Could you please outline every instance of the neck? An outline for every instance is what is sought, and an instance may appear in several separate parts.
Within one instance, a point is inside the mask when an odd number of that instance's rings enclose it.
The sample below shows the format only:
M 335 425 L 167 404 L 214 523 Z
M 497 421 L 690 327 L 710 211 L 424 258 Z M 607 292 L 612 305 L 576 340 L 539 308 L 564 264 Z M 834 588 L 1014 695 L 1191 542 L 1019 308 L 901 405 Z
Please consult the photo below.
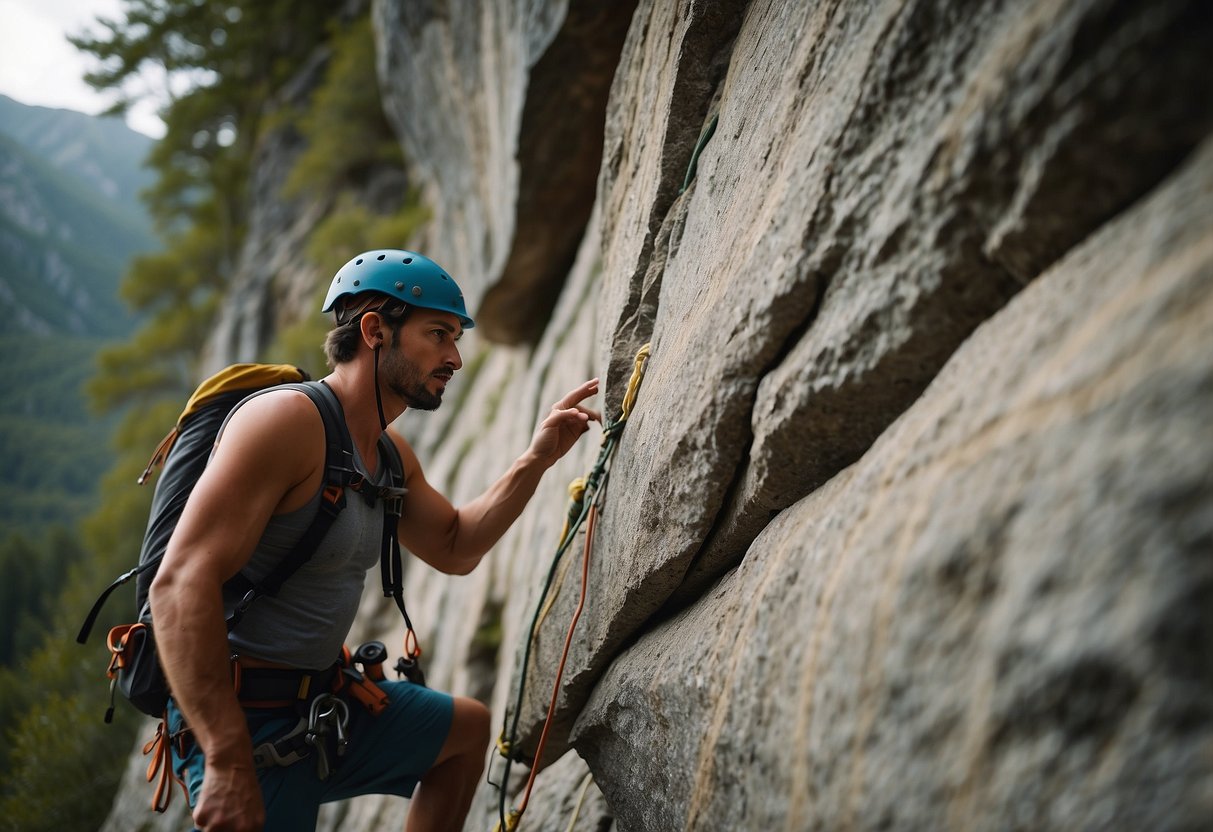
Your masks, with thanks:
M 365 351 L 352 361 L 338 364 L 324 380 L 333 390 L 342 406 L 351 436 L 365 459 L 377 442 L 382 431 L 375 393 L 374 355 L 369 351 Z M 407 409 L 402 400 L 391 391 L 385 388 L 381 392 L 384 419 L 390 424 Z

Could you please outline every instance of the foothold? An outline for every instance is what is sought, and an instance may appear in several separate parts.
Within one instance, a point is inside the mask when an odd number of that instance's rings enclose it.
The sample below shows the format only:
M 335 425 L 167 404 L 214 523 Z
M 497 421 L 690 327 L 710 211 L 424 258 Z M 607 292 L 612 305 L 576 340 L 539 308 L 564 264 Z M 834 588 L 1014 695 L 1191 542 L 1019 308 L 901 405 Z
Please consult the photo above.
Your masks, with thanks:
M 422 296 L 422 290 L 420 286 L 413 286 L 411 292 L 413 296 L 418 297 Z

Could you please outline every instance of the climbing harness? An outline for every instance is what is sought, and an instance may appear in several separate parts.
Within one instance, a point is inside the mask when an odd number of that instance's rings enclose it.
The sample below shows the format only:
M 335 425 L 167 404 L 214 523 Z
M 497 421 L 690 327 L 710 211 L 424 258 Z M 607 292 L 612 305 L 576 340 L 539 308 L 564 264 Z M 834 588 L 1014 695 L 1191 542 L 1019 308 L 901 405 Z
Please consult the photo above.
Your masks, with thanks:
M 499 789 L 498 821 L 494 832 L 514 832 L 530 799 L 553 717 L 574 631 L 587 599 L 589 569 L 599 504 L 609 478 L 610 466 L 624 428 L 634 406 L 651 348 L 651 344 L 646 344 L 637 352 L 631 377 L 623 400 L 619 419 L 604 426 L 602 443 L 598 459 L 588 475 L 573 481 L 569 488 L 570 502 L 557 548 L 545 580 L 524 648 L 512 721 L 504 725 L 497 741 L 498 752 L 506 759 L 499 785 L 492 783 L 490 769 L 488 782 Z M 566 634 L 547 712 L 521 802 L 506 813 L 506 792 L 523 701 L 532 645 L 558 593 L 564 574 L 560 569 L 563 557 L 583 524 L 586 528 L 582 565 L 581 595 Z

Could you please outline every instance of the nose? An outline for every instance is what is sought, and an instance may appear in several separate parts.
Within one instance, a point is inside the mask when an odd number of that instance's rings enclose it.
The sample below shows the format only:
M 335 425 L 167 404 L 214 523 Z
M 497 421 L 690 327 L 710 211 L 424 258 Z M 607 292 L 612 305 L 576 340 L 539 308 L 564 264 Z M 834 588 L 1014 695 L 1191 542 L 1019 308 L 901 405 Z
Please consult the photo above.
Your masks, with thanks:
M 462 366 L 462 361 L 458 346 L 454 341 L 450 341 L 450 350 L 444 363 L 454 370 L 459 370 Z

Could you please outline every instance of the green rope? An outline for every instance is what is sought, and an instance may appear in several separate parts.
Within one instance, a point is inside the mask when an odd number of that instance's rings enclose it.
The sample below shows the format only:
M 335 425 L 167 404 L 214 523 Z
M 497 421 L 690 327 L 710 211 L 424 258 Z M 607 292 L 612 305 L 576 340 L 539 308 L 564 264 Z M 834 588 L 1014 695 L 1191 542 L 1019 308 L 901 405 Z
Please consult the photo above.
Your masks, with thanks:
M 514 751 L 525 691 L 532 646 L 545 609 L 546 602 L 561 560 L 605 488 L 610 472 L 610 464 L 636 399 L 646 363 L 651 351 L 651 343 L 646 343 L 638 351 L 621 407 L 620 419 L 603 425 L 603 438 L 598 459 L 587 477 L 579 498 L 574 497 L 568 513 L 567 526 L 550 566 L 528 630 L 521 665 L 519 682 L 512 723 L 505 719 L 498 742 L 498 749 L 506 759 L 500 786 L 491 782 L 491 764 L 486 776 L 490 785 L 496 785 L 499 790 L 499 832 L 510 832 L 520 819 L 522 810 L 513 810 L 507 820 L 506 808 L 509 774 L 515 756 Z M 532 781 L 528 782 L 528 796 Z
M 713 136 L 718 123 L 719 114 L 715 114 L 700 137 L 693 152 L 684 181 L 679 192 L 680 195 L 685 192 L 696 175 L 699 156 L 703 149 Z
M 499 816 L 502 830 L 509 829 L 506 818 L 506 790 L 509 780 L 509 773 L 515 758 L 514 751 L 525 692 L 532 646 L 534 642 L 534 631 L 553 583 L 559 564 L 585 521 L 598 495 L 604 487 L 609 476 L 608 464 L 615 448 L 626 419 L 604 425 L 604 439 L 598 459 L 587 478 L 585 493 L 581 503 L 581 508 L 558 547 L 550 566 L 527 632 L 521 666 L 519 683 L 511 723 L 503 722 L 502 737 L 508 737 L 500 748 L 506 760 L 499 788 Z

